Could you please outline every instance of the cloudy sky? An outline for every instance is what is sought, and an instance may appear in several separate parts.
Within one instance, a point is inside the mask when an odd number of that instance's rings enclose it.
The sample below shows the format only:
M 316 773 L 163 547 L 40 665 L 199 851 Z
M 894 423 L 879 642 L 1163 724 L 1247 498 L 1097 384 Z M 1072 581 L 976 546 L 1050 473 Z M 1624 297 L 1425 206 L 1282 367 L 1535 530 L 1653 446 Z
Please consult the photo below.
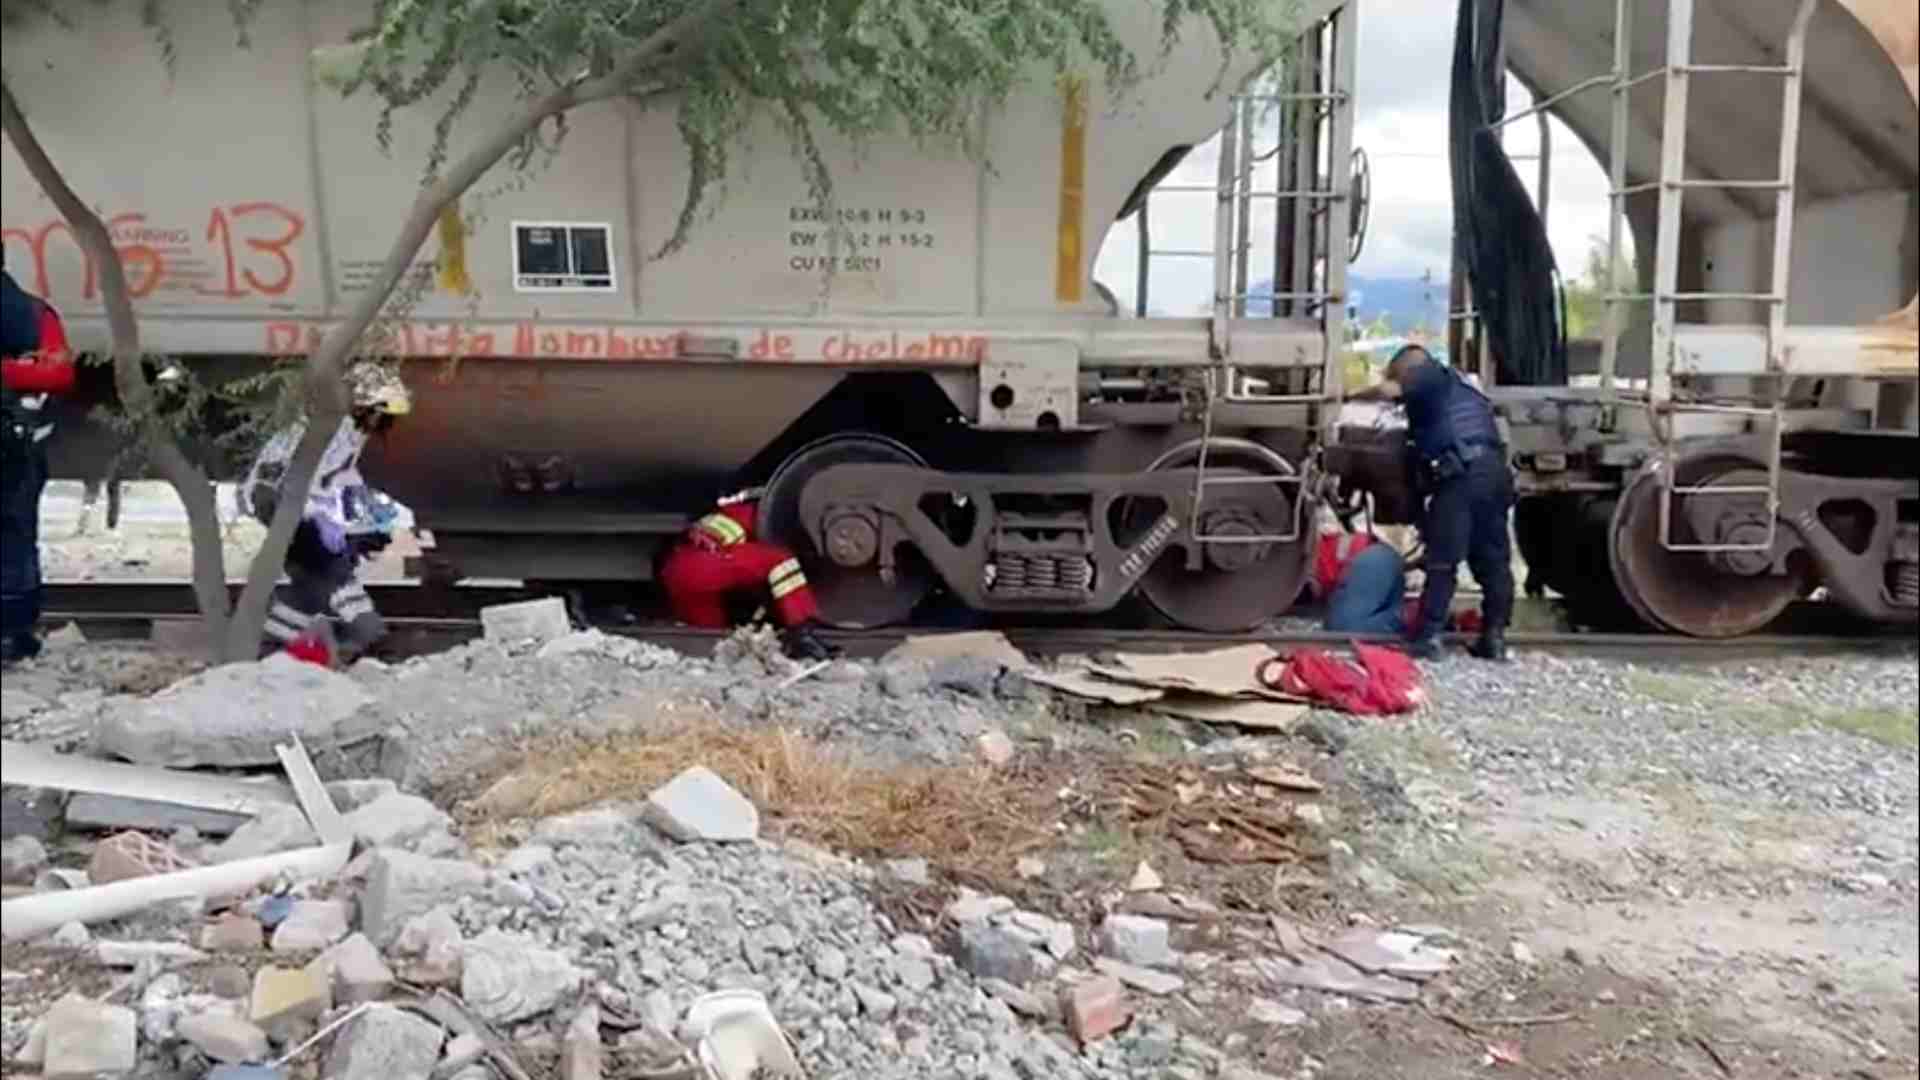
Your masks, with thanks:
M 1451 246 L 1451 194 L 1447 150 L 1448 96 L 1455 4 L 1438 0 L 1364 0 L 1360 22 L 1356 142 L 1371 158 L 1373 176 L 1371 222 L 1363 255 L 1350 272 L 1375 277 L 1418 277 L 1430 270 L 1437 282 L 1447 278 Z M 1606 235 L 1606 180 L 1603 168 L 1565 127 L 1554 121 L 1549 232 L 1564 273 L 1576 274 L 1584 263 L 1589 237 Z M 1151 216 L 1154 248 L 1205 249 L 1212 247 L 1212 199 L 1207 195 L 1161 194 L 1154 198 Z M 1159 314 L 1195 314 L 1209 306 L 1212 268 L 1208 260 L 1156 258 L 1148 296 Z M 1096 276 L 1114 292 L 1124 310 L 1133 310 L 1138 245 L 1131 219 L 1110 232 L 1096 265 Z M 1192 153 L 1169 184 L 1212 184 L 1217 176 L 1218 139 Z M 1537 157 L 1538 125 L 1530 118 L 1507 128 L 1507 146 L 1516 159 Z M 1253 260 L 1271 260 L 1271 209 L 1253 217 L 1255 242 Z M 1510 111 L 1527 107 L 1531 99 L 1517 81 L 1509 81 Z M 1532 191 L 1538 160 L 1517 160 L 1516 165 Z M 1272 145 L 1271 137 L 1256 140 L 1256 152 Z M 1272 190 L 1270 170 L 1259 177 Z

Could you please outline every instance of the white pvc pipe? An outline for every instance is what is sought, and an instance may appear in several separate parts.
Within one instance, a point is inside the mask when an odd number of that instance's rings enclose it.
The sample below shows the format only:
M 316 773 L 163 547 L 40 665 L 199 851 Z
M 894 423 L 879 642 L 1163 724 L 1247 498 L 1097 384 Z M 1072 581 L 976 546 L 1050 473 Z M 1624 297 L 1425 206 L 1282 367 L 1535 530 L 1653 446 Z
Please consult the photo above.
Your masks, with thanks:
M 326 878 L 338 873 L 350 858 L 352 844 L 344 843 L 280 853 L 211 866 L 119 881 L 89 888 L 37 894 L 0 902 L 0 940 L 11 942 L 33 939 L 70 922 L 89 924 L 121 918 L 158 903 L 185 898 L 201 899 L 244 894 L 284 873 L 306 879 Z

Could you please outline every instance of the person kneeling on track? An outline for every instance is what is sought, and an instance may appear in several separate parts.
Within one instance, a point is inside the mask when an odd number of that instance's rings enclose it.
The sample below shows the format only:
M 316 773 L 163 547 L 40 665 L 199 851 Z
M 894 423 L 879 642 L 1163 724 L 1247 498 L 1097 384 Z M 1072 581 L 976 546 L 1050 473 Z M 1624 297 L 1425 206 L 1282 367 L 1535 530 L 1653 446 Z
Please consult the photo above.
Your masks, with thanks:
M 386 636 L 386 626 L 356 574 L 358 564 L 386 546 L 396 514 L 391 501 L 367 486 L 356 464 L 370 436 L 390 428 L 393 418 L 410 412 L 410 399 L 397 377 L 369 363 L 349 372 L 354 406 L 324 450 L 286 558 L 287 583 L 276 588 L 263 633 L 262 654 L 284 649 L 344 663 L 375 648 Z M 303 420 L 277 435 L 266 445 L 237 494 L 242 511 L 269 525 L 277 508 L 280 484 L 306 427 Z
M 698 520 L 668 552 L 658 574 L 676 618 L 692 626 L 717 629 L 731 625 L 727 603 L 743 594 L 764 592 L 770 597 L 773 620 L 782 628 L 785 652 L 796 660 L 830 660 L 838 652 L 816 636 L 820 612 L 797 557 L 792 552 L 754 536 L 760 490 L 750 489 L 722 498 L 714 510 Z
M 1402 557 L 1393 547 L 1370 534 L 1342 531 L 1323 533 L 1316 549 L 1312 579 L 1313 592 L 1325 602 L 1324 629 L 1339 633 L 1398 635 L 1404 633 L 1403 604 L 1406 578 Z

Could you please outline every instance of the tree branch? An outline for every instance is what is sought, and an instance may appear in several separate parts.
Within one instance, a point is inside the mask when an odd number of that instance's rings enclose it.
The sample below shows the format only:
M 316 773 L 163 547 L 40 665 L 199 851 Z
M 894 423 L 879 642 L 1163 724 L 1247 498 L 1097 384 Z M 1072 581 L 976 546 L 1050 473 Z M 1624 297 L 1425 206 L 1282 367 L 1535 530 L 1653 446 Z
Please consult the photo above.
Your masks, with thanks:
M 206 473 L 190 460 L 160 424 L 155 396 L 142 367 L 144 353 L 123 266 L 110 234 L 100 217 L 76 194 L 38 140 L 7 83 L 0 78 L 0 125 L 29 173 L 56 206 L 97 273 L 111 335 L 114 380 L 123 407 L 136 422 L 155 466 L 180 497 L 188 518 L 193 545 L 193 573 L 196 598 L 211 641 L 218 643 L 224 637 L 229 610 L 215 491 Z

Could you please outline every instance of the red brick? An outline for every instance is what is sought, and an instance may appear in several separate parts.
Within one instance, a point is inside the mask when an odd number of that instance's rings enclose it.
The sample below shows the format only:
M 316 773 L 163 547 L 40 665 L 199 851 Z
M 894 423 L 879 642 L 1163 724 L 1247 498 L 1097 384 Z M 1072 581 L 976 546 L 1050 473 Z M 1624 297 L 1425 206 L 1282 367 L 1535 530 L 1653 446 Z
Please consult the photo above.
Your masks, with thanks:
M 1117 980 L 1106 976 L 1097 976 L 1063 989 L 1060 1002 L 1069 1030 L 1083 1046 L 1096 1041 L 1126 1025 L 1132 1014 L 1124 989 Z

